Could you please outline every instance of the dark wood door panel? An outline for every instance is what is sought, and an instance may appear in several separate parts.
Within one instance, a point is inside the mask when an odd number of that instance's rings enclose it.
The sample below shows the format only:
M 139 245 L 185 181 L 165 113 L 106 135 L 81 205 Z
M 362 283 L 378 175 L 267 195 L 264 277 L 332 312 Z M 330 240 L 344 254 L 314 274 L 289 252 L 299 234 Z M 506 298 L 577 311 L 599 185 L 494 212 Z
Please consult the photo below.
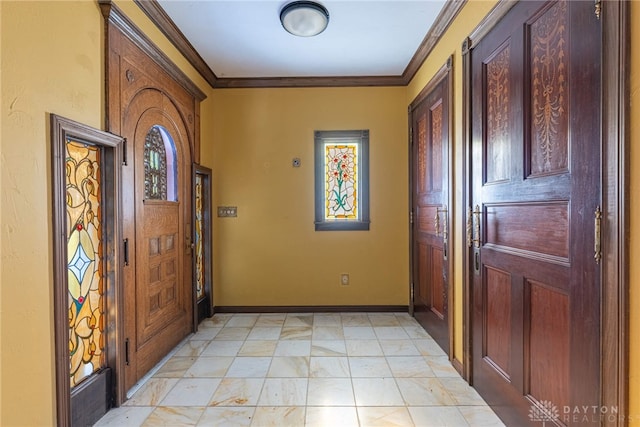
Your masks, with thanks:
M 415 317 L 447 353 L 449 352 L 450 331 L 449 326 L 449 302 L 447 242 L 448 231 L 449 163 L 449 118 L 448 79 L 443 75 L 427 86 L 416 103 L 411 105 L 412 163 L 412 210 L 414 217 L 412 236 L 412 249 L 413 305 Z
M 600 24 L 587 3 L 561 0 L 518 2 L 471 51 L 471 206 L 477 206 L 480 246 L 476 249 L 480 264 L 477 274 L 473 274 L 473 381 L 478 390 L 508 424 L 526 425 L 532 403 L 549 402 L 557 407 L 598 404 L 599 398 L 599 282 L 598 267 L 593 259 L 594 213 L 600 197 L 598 174 L 600 160 Z

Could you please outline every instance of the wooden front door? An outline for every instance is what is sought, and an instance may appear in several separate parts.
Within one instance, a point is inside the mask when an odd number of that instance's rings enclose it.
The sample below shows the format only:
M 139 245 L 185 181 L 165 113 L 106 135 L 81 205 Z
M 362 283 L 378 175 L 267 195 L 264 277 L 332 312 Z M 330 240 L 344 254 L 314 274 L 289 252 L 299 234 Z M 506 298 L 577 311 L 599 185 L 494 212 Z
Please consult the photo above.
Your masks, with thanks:
M 524 1 L 517 3 L 471 51 L 471 193 L 468 223 L 473 247 L 471 256 L 473 341 L 473 385 L 508 425 L 541 425 L 541 421 L 570 426 L 572 419 L 564 412 L 569 408 L 599 405 L 600 383 L 600 283 L 598 259 L 594 257 L 594 227 L 600 202 L 601 74 L 600 23 L 590 2 L 564 0 L 549 2 Z
M 108 20 L 108 126 L 110 131 L 126 138 L 122 170 L 122 194 L 123 282 L 118 298 L 121 304 L 122 320 L 118 325 L 118 346 L 122 349 L 117 374 L 117 405 L 125 401 L 127 391 L 195 328 L 192 259 L 192 164 L 197 151 L 198 103 L 205 96 L 165 57 L 133 27 L 115 6 L 104 4 L 103 11 Z
M 192 309 L 190 227 L 191 210 L 190 206 L 191 196 L 189 191 L 191 184 L 190 161 L 186 141 L 187 132 L 178 112 L 166 95 L 157 90 L 146 89 L 137 93 L 127 106 L 123 124 L 123 134 L 131 137 L 133 157 L 130 161 L 133 174 L 125 174 L 125 185 L 133 202 L 130 207 L 135 211 L 134 244 L 130 246 L 135 272 L 135 286 L 127 287 L 126 310 L 126 330 L 129 341 L 129 362 L 132 367 L 127 376 L 127 386 L 130 387 L 190 332 L 193 324 Z
M 448 203 L 449 187 L 448 183 L 449 107 L 448 95 L 449 91 L 448 66 L 445 66 L 411 105 L 412 165 L 412 210 L 414 218 L 412 235 L 413 295 L 414 316 L 444 350 L 449 353 L 450 342 L 449 333 L 448 238 L 449 230 Z

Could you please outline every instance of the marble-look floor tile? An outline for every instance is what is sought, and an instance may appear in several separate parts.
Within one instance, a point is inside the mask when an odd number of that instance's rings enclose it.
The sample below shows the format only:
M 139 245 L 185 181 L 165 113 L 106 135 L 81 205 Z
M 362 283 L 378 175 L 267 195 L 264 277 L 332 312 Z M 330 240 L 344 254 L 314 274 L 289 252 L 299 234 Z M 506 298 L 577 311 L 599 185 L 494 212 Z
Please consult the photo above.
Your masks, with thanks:
M 475 405 L 486 406 L 486 402 L 482 398 L 475 389 L 470 386 L 466 381 L 461 378 L 449 377 L 450 378 L 441 377 L 439 380 L 452 397 L 457 405 L 466 406 L 471 406 Z
M 392 377 L 391 371 L 384 357 L 349 357 L 349 363 L 351 376 L 355 378 L 366 377 L 372 378 L 379 377 Z
M 346 345 L 344 340 L 312 340 L 311 353 L 312 356 L 346 356 Z
M 343 327 L 370 327 L 371 325 L 368 315 L 365 313 L 342 313 L 341 315 L 342 323 Z
M 368 315 L 371 325 L 375 327 L 400 326 L 400 324 L 394 314 L 388 313 L 371 313 Z
M 311 357 L 310 362 L 310 377 L 315 378 L 349 378 L 350 374 L 348 358 L 346 357 Z
M 430 336 L 422 327 L 418 325 L 414 326 L 404 326 L 403 324 L 403 328 L 407 334 L 411 339 L 428 339 L 431 337 Z
M 237 340 L 235 341 L 211 341 L 209 345 L 205 348 L 201 354 L 201 356 L 236 356 L 244 342 Z
M 461 376 L 459 374 L 451 364 L 447 356 L 442 357 L 425 357 L 425 359 L 437 377 L 453 377 L 458 378 Z
M 214 338 L 214 340 L 245 340 L 250 332 L 252 328 L 246 327 L 233 327 L 225 326 Z
M 392 340 L 387 339 L 383 340 L 379 340 L 382 349 L 385 356 L 420 356 L 420 353 L 413 343 L 411 339 L 402 339 Z
M 212 317 L 203 321 L 203 323 L 207 323 L 211 325 L 219 327 L 223 327 L 234 315 L 230 313 L 219 313 L 217 314 L 216 314 Z
M 406 407 L 358 407 L 357 409 L 360 421 L 360 426 L 365 427 L 400 427 L 413 426 L 413 423 Z
M 340 427 L 359 427 L 358 416 L 357 411 L 355 407 L 322 406 L 316 407 L 312 406 L 308 406 L 306 412 L 306 418 L 305 427 L 329 427 L 333 426 Z
M 417 322 L 415 318 L 411 316 L 407 313 L 394 313 L 394 315 L 396 319 L 401 326 L 418 327 L 420 327 L 419 323 Z
M 314 316 L 314 326 L 331 326 L 342 327 L 342 319 L 340 313 L 315 313 Z
M 290 341 L 281 341 L 277 344 L 274 356 L 311 356 L 311 341 L 305 340 L 292 340 Z
M 249 427 L 251 423 L 255 411 L 255 407 L 210 407 L 205 409 L 197 425 L 203 427 Z
M 317 326 L 314 324 L 312 336 L 312 340 L 340 340 L 344 339 L 343 328 L 338 326 Z
M 286 318 L 286 313 L 279 313 L 277 314 L 263 314 L 259 316 L 255 324 L 256 327 L 282 327 Z
M 415 406 L 408 407 L 408 409 L 416 426 L 433 427 L 465 427 L 469 425 L 456 406 L 429 406 L 425 407 Z
M 374 332 L 373 327 L 369 326 L 346 326 L 343 327 L 345 339 L 352 340 L 367 340 L 378 339 Z
M 257 407 L 254 413 L 254 417 L 251 424 L 252 427 L 299 427 L 304 425 L 306 411 L 304 406 L 298 407 Z
M 155 373 L 154 377 L 177 378 L 181 378 L 184 374 L 192 365 L 197 359 L 196 357 L 180 357 L 174 356 L 168 360 L 165 364 L 161 366 L 159 370 Z
M 255 314 L 239 314 L 234 316 L 226 323 L 225 327 L 253 327 L 258 319 L 259 315 Z
M 190 368 L 185 373 L 184 377 L 189 378 L 224 377 L 227 371 L 234 359 L 233 357 L 223 356 L 203 356 L 198 358 Z
M 267 376 L 273 378 L 300 378 L 309 376 L 309 357 L 303 356 L 286 356 L 282 357 L 273 357 Z
M 470 426 L 477 427 L 501 427 L 505 426 L 495 413 L 487 406 L 458 406 L 458 408 L 461 413 Z
M 145 420 L 153 411 L 156 407 L 143 407 L 121 406 L 122 407 L 112 409 L 99 420 L 93 427 L 120 427 L 124 426 L 131 427 L 138 427 L 142 425 Z
M 307 395 L 307 390 L 308 378 L 267 378 L 264 383 L 260 397 L 258 401 L 258 406 L 302 406 L 306 405 Z
M 280 336 L 281 332 L 281 327 L 254 327 L 251 331 L 247 337 L 247 340 L 278 340 Z
M 446 353 L 442 349 L 433 339 L 418 339 L 412 341 L 422 356 L 442 356 L 447 357 Z
M 282 340 L 310 340 L 312 336 L 313 330 L 312 326 L 289 326 L 285 325 L 282 329 L 279 339 Z
M 189 378 L 179 380 L 176 384 L 160 403 L 161 406 L 207 406 L 214 392 L 220 383 L 221 379 L 207 378 Z
M 223 378 L 211 399 L 209 406 L 256 406 L 265 380 L 261 378 Z
M 308 388 L 307 405 L 312 406 L 354 406 L 355 404 L 352 383 L 349 378 L 310 378 Z
M 177 378 L 155 378 L 155 377 L 148 380 L 129 400 L 124 403 L 125 406 L 156 406 L 169 392 L 176 384 L 180 380 Z
M 256 340 L 254 341 L 245 341 L 244 343 L 238 352 L 238 356 L 271 356 L 274 354 L 277 342 L 273 340 Z
M 347 356 L 384 356 L 383 352 L 378 340 L 346 340 Z
M 271 361 L 271 357 L 237 357 L 232 363 L 227 372 L 226 376 L 230 378 L 264 378 L 268 371 Z
M 399 326 L 374 326 L 374 331 L 376 335 L 379 340 L 409 339 L 409 337 L 403 328 Z
M 170 426 L 195 426 L 202 415 L 204 411 L 205 407 L 176 407 L 162 406 L 155 409 L 143 423 L 143 427 Z
M 391 357 L 387 357 L 387 361 L 394 377 L 398 378 L 415 377 L 435 377 L 435 374 L 422 356 L 393 356 Z
M 191 357 L 195 357 L 199 356 L 209 343 L 209 340 L 191 340 L 186 342 L 183 346 L 178 349 L 174 356 Z
M 437 378 L 395 378 L 406 404 L 410 406 L 429 406 L 433 405 L 438 406 L 455 405 L 455 402 L 444 387 Z
M 393 378 L 353 378 L 352 380 L 356 403 L 357 406 L 404 406 L 405 403 Z
M 313 325 L 314 318 L 313 314 L 287 314 L 286 318 L 283 326 L 302 326 L 309 327 Z
M 199 341 L 207 341 L 212 339 L 223 329 L 216 327 L 209 328 L 201 328 L 194 334 L 190 338 L 190 340 Z

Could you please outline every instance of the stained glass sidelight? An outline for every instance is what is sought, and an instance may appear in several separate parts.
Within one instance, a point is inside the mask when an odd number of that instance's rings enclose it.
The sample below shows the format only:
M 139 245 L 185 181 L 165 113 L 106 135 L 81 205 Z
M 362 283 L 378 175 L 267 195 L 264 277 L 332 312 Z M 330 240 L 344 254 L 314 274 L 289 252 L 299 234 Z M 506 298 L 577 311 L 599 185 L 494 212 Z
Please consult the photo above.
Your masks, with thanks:
M 204 233 L 203 191 L 203 179 L 201 174 L 195 174 L 195 253 L 196 275 L 196 293 L 198 302 L 205 297 L 205 273 L 204 250 L 204 243 L 203 239 Z
M 155 126 L 150 129 L 145 138 L 144 151 L 145 189 L 145 199 L 160 200 L 167 200 L 167 159 L 164 140 L 159 127 Z
M 70 383 L 73 388 L 88 376 L 105 366 L 106 362 L 105 349 L 105 338 L 103 256 L 101 177 L 101 152 L 99 147 L 68 139 L 66 139 L 66 222 L 67 238 L 68 302 Z
M 357 192 L 358 184 L 358 144 L 354 143 L 345 143 L 343 144 L 325 144 L 325 219 L 358 219 L 358 196 Z

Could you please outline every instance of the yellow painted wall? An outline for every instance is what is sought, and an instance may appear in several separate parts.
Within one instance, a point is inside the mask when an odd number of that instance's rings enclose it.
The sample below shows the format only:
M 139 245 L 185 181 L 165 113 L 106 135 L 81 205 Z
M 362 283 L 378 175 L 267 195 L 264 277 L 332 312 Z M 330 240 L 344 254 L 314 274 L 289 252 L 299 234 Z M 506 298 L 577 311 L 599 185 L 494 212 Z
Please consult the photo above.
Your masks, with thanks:
M 103 20 L 97 3 L 93 1 L 0 1 L 1 65 L 0 211 L 0 253 L 1 257 L 0 286 L 0 395 L 0 426 L 48 426 L 54 424 L 55 417 L 52 280 L 51 169 L 48 113 L 54 113 L 101 129 L 104 122 L 104 60 Z M 121 5 L 163 48 L 205 92 L 211 91 L 203 80 L 186 63 L 131 2 Z M 210 116 L 211 100 L 203 103 L 203 114 Z
M 640 342 L 638 338 L 640 334 L 640 266 L 638 262 L 634 262 L 640 255 L 640 144 L 640 89 L 640 25 L 640 3 L 631 1 L 630 6 L 631 12 L 630 23 L 631 35 L 630 106 L 630 165 L 630 247 L 629 282 L 630 292 L 629 298 L 630 316 L 630 327 L 629 331 L 630 343 L 630 370 L 629 374 L 630 392 L 629 398 L 630 406 L 629 415 L 634 418 L 632 425 L 640 426 Z
M 408 305 L 408 154 L 405 88 L 391 88 L 228 89 L 215 91 L 214 126 L 214 196 L 216 205 L 238 205 L 238 218 L 217 218 L 214 229 L 215 261 L 215 305 L 232 306 L 275 305 Z M 370 129 L 370 231 L 314 231 L 314 130 Z M 350 273 L 350 286 L 340 286 L 340 273 Z M 302 167 L 291 167 L 293 157 L 301 157 Z
M 434 48 L 407 87 L 406 104 L 409 105 L 429 82 L 438 70 L 446 63 L 447 59 L 453 55 L 453 69 L 452 73 L 453 83 L 453 139 L 454 167 L 453 204 L 451 213 L 453 233 L 452 245 L 453 275 L 452 283 L 454 295 L 454 345 L 453 350 L 454 358 L 461 363 L 463 359 L 463 341 L 462 326 L 463 320 L 462 279 L 463 275 L 462 262 L 465 224 L 463 220 L 465 207 L 461 206 L 462 196 L 462 150 L 463 141 L 462 124 L 462 42 L 497 2 L 493 1 L 469 1 L 460 12 L 445 34 Z

